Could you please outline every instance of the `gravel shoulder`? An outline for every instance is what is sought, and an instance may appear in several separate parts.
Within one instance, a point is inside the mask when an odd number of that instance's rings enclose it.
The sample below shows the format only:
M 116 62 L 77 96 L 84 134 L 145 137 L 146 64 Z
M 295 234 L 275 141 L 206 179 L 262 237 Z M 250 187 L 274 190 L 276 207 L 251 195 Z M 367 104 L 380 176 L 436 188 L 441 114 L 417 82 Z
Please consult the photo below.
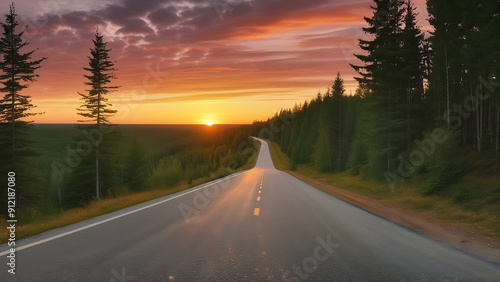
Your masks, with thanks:
M 429 212 L 412 210 L 399 203 L 393 202 L 389 200 L 379 200 L 339 188 L 291 171 L 286 172 L 316 188 L 370 212 L 385 218 L 396 223 L 409 227 L 437 240 L 467 252 L 496 263 L 500 263 L 500 241 L 496 238 L 485 236 L 472 231 L 458 223 L 445 222 L 436 218 Z

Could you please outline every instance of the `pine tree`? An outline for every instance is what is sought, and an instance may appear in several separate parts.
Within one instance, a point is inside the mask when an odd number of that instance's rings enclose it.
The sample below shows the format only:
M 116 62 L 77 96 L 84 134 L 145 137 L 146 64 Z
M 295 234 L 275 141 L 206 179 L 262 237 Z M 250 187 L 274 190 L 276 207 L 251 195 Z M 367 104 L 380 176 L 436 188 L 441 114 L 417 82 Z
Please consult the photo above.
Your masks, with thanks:
M 41 67 L 40 65 L 46 58 L 35 60 L 31 58 L 35 50 L 26 53 L 22 53 L 21 49 L 30 43 L 22 39 L 24 30 L 16 34 L 16 28 L 19 24 L 16 20 L 15 6 L 11 5 L 9 14 L 6 14 L 6 22 L 1 24 L 3 31 L 2 37 L 0 40 L 0 55 L 4 58 L 0 63 L 0 69 L 3 73 L 0 76 L 0 80 L 3 85 L 0 91 L 6 94 L 0 101 L 0 121 L 3 127 L 3 131 L 8 132 L 3 139 L 2 142 L 10 145 L 9 160 L 11 162 L 11 169 L 15 172 L 17 163 L 16 156 L 26 150 L 26 140 L 20 136 L 33 122 L 24 120 L 24 119 L 38 114 L 29 111 L 36 107 L 32 104 L 31 97 L 20 93 L 23 89 L 29 87 L 27 83 L 35 81 L 37 76 L 34 71 Z
M 313 158 L 317 171 L 322 172 L 333 172 L 335 168 L 335 164 L 337 159 L 336 150 L 334 146 L 333 139 L 334 116 L 331 111 L 333 103 L 330 91 L 328 91 L 322 99 L 316 99 L 321 102 L 319 106 L 318 125 L 318 136 L 314 152 Z M 320 97 L 320 93 L 318 93 L 318 97 Z
M 365 101 L 371 106 L 368 110 L 374 114 L 372 133 L 369 153 L 369 159 L 372 176 L 382 177 L 384 170 L 392 170 L 394 166 L 394 159 L 400 152 L 406 140 L 404 131 L 405 125 L 405 116 L 402 106 L 406 104 L 406 85 L 403 71 L 404 67 L 403 62 L 404 51 L 402 51 L 402 28 L 404 9 L 402 0 L 374 0 L 375 4 L 373 17 L 365 19 L 369 27 L 362 30 L 375 38 L 371 40 L 359 40 L 359 47 L 367 53 L 363 55 L 354 55 L 365 64 L 361 66 L 350 64 L 361 76 L 356 78 L 360 84 L 366 85 L 370 89 Z
M 432 70 L 429 80 L 430 87 L 426 99 L 429 105 L 433 106 L 433 111 L 427 115 L 443 117 L 443 121 L 450 128 L 449 116 L 451 109 L 451 105 L 462 103 L 464 95 L 464 88 L 462 84 L 464 80 L 465 71 L 462 54 L 465 35 L 463 29 L 463 21 L 459 0 L 441 1 L 443 0 L 430 0 L 426 2 L 429 15 L 429 23 L 434 27 L 434 31 L 432 31 L 430 40 L 432 52 L 431 51 Z
M 424 71 L 423 66 L 423 35 L 419 27 L 417 27 L 416 15 L 414 6 L 410 0 L 406 4 L 406 13 L 404 19 L 404 28 L 402 31 L 402 48 L 403 54 L 402 58 L 403 74 L 406 78 L 407 83 L 406 90 L 406 130 L 407 134 L 406 139 L 407 142 L 406 147 L 407 152 L 411 149 L 411 142 L 417 138 L 419 133 L 423 131 L 421 124 L 423 117 L 417 115 L 421 112 L 422 101 L 424 93 L 423 84 Z
M 332 99 L 334 110 L 332 113 L 335 117 L 333 118 L 337 121 L 334 124 L 334 133 L 336 139 L 332 140 L 337 151 L 337 155 L 339 160 L 339 168 L 341 171 L 344 167 L 346 159 L 342 149 L 342 138 L 343 134 L 342 130 L 343 118 L 342 105 L 345 92 L 344 82 L 339 72 L 337 75 L 332 87 L 331 94 L 332 92 Z
M 118 86 L 114 86 L 110 85 L 112 79 L 116 79 L 115 73 L 114 62 L 110 60 L 109 52 L 112 50 L 107 48 L 107 43 L 103 41 L 103 37 L 97 29 L 93 43 L 93 47 L 90 51 L 89 62 L 89 66 L 83 69 L 91 74 L 83 75 L 88 81 L 84 84 L 90 87 L 86 94 L 78 93 L 81 97 L 83 104 L 78 110 L 78 114 L 86 119 L 78 121 L 90 124 L 92 126 L 84 125 L 78 127 L 83 130 L 93 129 L 99 131 L 104 127 L 112 126 L 109 120 L 117 111 L 109 108 L 111 105 L 106 97 L 110 93 L 117 90 Z M 101 163 L 105 160 L 112 162 L 112 159 L 108 159 L 112 155 L 106 155 L 103 149 L 104 144 L 100 144 L 98 138 L 96 138 L 95 147 L 95 176 L 96 198 L 100 198 L 102 194 L 101 187 L 101 172 L 112 174 L 106 167 L 102 167 Z M 110 139 L 111 135 L 107 134 L 106 138 Z M 111 146 L 104 146 L 109 148 Z
M 35 72 L 46 58 L 35 60 L 31 59 L 36 50 L 28 52 L 22 52 L 29 43 L 21 38 L 25 31 L 16 32 L 18 25 L 14 5 L 10 5 L 10 10 L 6 17 L 5 23 L 1 24 L 3 31 L 0 41 L 0 72 L 0 81 L 3 86 L 0 90 L 4 95 L 0 100 L 0 169 L 1 175 L 7 175 L 8 172 L 15 173 L 17 193 L 17 216 L 29 221 L 32 212 L 43 204 L 44 192 L 40 187 L 41 176 L 37 169 L 33 168 L 31 157 L 37 153 L 30 146 L 31 141 L 26 133 L 34 122 L 26 119 L 38 114 L 31 111 L 36 107 L 32 102 L 30 95 L 21 94 L 22 90 L 26 89 L 30 82 L 34 82 L 38 76 Z M 1 189 L 0 197 L 6 199 L 7 189 Z M 4 208 L 6 201 L 0 204 L 2 214 L 8 210 Z
M 89 56 L 89 67 L 84 67 L 84 70 L 91 73 L 83 76 L 90 81 L 84 83 L 92 88 L 87 90 L 87 94 L 78 93 L 81 97 L 84 103 L 78 110 L 78 114 L 88 119 L 86 120 L 81 120 L 78 122 L 92 122 L 98 125 L 110 124 L 108 118 L 114 115 L 118 111 L 107 108 L 112 104 L 109 104 L 106 95 L 118 88 L 118 86 L 110 86 L 111 79 L 116 79 L 115 73 L 114 62 L 110 60 L 109 52 L 112 50 L 106 47 L 107 43 L 103 41 L 103 36 L 97 31 L 93 40 L 94 48 L 91 49 L 91 56 Z

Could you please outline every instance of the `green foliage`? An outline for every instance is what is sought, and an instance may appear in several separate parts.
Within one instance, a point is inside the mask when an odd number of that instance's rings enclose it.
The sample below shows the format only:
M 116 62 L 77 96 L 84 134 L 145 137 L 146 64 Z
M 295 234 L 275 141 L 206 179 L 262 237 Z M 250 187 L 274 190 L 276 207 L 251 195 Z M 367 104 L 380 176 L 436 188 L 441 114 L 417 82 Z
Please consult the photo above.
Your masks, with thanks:
M 21 221 L 28 221 L 40 213 L 49 206 L 47 193 L 40 185 L 43 181 L 43 175 L 40 170 L 35 168 L 31 158 L 20 158 L 18 164 L 16 182 L 17 215 L 17 219 Z
M 297 105 L 292 109 L 282 110 L 273 117 L 264 122 L 256 122 L 252 125 L 262 131 L 273 131 L 273 135 L 264 137 L 276 142 L 280 147 L 290 158 L 290 169 L 295 170 L 299 164 L 312 164 L 319 172 L 332 172 L 345 170 L 349 159 L 351 145 L 354 140 L 359 101 L 361 97 L 344 96 L 345 91 L 342 77 L 338 73 L 331 89 L 325 94 L 318 93 L 316 98 L 301 105 Z
M 120 185 L 120 180 L 122 168 L 118 165 L 122 163 L 123 157 L 119 156 L 121 134 L 116 130 L 114 126 L 104 130 L 100 127 L 96 125 L 77 125 L 79 133 L 75 136 L 67 154 L 66 159 L 70 158 L 72 170 L 71 174 L 63 185 L 65 188 L 63 192 L 63 201 L 65 206 L 84 205 L 96 197 L 96 179 L 99 179 L 99 188 L 103 186 L 103 196 L 114 195 L 114 189 Z M 97 149 L 99 152 L 99 177 L 96 176 L 97 171 L 96 160 Z
M 2 72 L 0 75 L 0 81 L 3 85 L 0 91 L 6 94 L 0 101 L 0 122 L 10 122 L 12 126 L 21 119 L 38 114 L 36 113 L 28 112 L 35 107 L 31 102 L 31 96 L 20 94 L 20 91 L 28 87 L 28 83 L 34 81 L 38 76 L 34 72 L 41 67 L 40 64 L 47 58 L 42 58 L 38 60 L 31 60 L 32 56 L 35 50 L 25 53 L 20 51 L 30 43 L 22 39 L 24 30 L 16 34 L 16 29 L 19 24 L 16 20 L 15 6 L 11 5 L 9 14 L 6 14 L 6 22 L 1 24 L 3 31 L 0 41 L 0 54 L 3 58 L 0 61 L 0 69 Z
M 314 150 L 314 146 L 317 142 L 318 132 L 316 120 L 319 119 L 317 115 L 320 101 L 314 100 L 309 103 L 305 102 L 301 112 L 297 113 L 297 117 L 293 120 L 298 123 L 297 125 L 298 129 L 295 134 L 294 142 L 291 142 L 291 152 L 292 168 L 298 164 L 310 163 L 312 154 Z
M 32 168 L 32 157 L 38 153 L 32 148 L 33 140 L 28 134 L 28 130 L 33 122 L 25 119 L 37 114 L 30 111 L 37 106 L 32 104 L 30 96 L 21 94 L 22 90 L 27 88 L 29 83 L 35 81 L 37 76 L 35 72 L 46 58 L 42 58 L 38 60 L 31 60 L 35 50 L 28 52 L 21 51 L 30 43 L 22 39 L 24 31 L 16 32 L 18 24 L 13 3 L 5 20 L 1 25 L 3 32 L 0 41 L 0 82 L 2 86 L 0 90 L 4 95 L 0 100 L 0 174 L 5 177 L 9 172 L 15 173 L 16 183 L 16 195 L 17 217 L 23 219 L 37 212 L 38 208 L 43 208 L 44 193 L 38 187 L 41 180 L 38 170 Z M 4 199 L 0 205 L 0 216 L 6 214 L 7 187 L 0 190 L 0 196 Z
M 148 173 L 146 166 L 147 165 L 145 153 L 144 146 L 138 135 L 134 134 L 131 144 L 128 149 L 128 153 L 125 160 L 124 164 L 123 172 L 122 183 L 134 191 L 139 191 L 145 189 L 145 183 Z
M 365 144 L 364 144 L 361 140 L 357 139 L 353 142 L 352 151 L 350 155 L 348 163 L 348 167 L 350 167 L 350 171 L 353 176 L 356 176 L 360 174 L 362 166 L 366 163 L 367 158 L 366 153 L 367 149 Z
M 429 41 L 431 46 L 430 58 L 432 62 L 429 79 L 429 90 L 426 96 L 427 102 L 426 106 L 427 115 L 434 117 L 439 115 L 447 122 L 448 111 L 452 117 L 457 111 L 454 105 L 462 105 L 467 99 L 472 98 L 476 95 L 476 89 L 481 85 L 491 93 L 490 97 L 477 105 L 472 117 L 468 115 L 462 116 L 460 124 L 452 124 L 452 118 L 448 126 L 462 133 L 461 143 L 472 147 L 478 152 L 499 152 L 500 125 L 500 95 L 498 89 L 494 89 L 493 83 L 498 82 L 500 77 L 500 37 L 498 33 L 498 27 L 500 23 L 500 6 L 497 1 L 463 0 L 452 0 L 448 1 L 436 0 L 429 0 L 426 5 L 430 16 L 429 21 L 434 29 Z M 485 82 L 491 79 L 491 83 L 485 85 Z
M 457 202 L 467 201 L 471 191 L 448 191 L 470 165 L 457 159 L 459 150 L 471 147 L 483 153 L 476 155 L 484 160 L 495 154 L 494 163 L 482 171 L 495 170 L 499 161 L 500 139 L 500 93 L 496 87 L 499 78 L 500 38 L 497 32 L 500 20 L 500 6 L 495 2 L 455 0 L 451 1 L 427 0 L 430 22 L 435 28 L 429 39 L 425 40 L 416 20 L 416 13 L 412 1 L 388 0 L 373 0 L 373 16 L 365 18 L 368 25 L 364 30 L 371 40 L 360 40 L 359 46 L 363 53 L 356 55 L 362 64 L 352 66 L 360 75 L 357 79 L 360 84 L 355 96 L 344 96 L 340 74 L 324 96 L 319 93 L 310 100 L 291 109 L 282 110 L 266 122 L 253 123 L 258 128 L 273 128 L 274 121 L 291 112 L 296 117 L 272 136 L 289 158 L 292 171 L 302 164 L 315 167 L 318 172 L 335 172 L 349 169 L 351 174 L 382 181 L 389 174 L 415 180 L 424 195 L 449 193 Z M 402 160 L 409 157 L 426 131 L 432 131 L 446 122 L 447 100 L 449 98 L 450 114 L 456 123 L 447 126 L 448 141 L 437 145 L 433 153 L 411 173 L 397 174 Z M 486 94 L 486 99 L 480 98 L 480 94 Z
M 333 172 L 336 159 L 333 153 L 333 149 L 331 145 L 331 140 L 332 140 L 330 128 L 329 128 L 324 125 L 325 121 L 320 119 L 319 124 L 319 132 L 317 142 L 315 146 L 314 154 L 313 158 L 317 171 L 322 172 Z
M 84 76 L 88 81 L 84 83 L 91 88 L 87 90 L 87 94 L 78 93 L 81 97 L 83 104 L 78 110 L 78 114 L 87 119 L 79 122 L 92 122 L 98 124 L 105 124 L 109 123 L 108 117 L 109 118 L 118 111 L 107 108 L 112 105 L 108 103 L 107 95 L 118 88 L 118 86 L 110 86 L 111 79 L 116 79 L 114 64 L 110 59 L 109 53 L 112 49 L 107 49 L 107 42 L 103 42 L 103 37 L 97 30 L 93 42 L 94 47 L 90 50 L 91 56 L 89 56 L 89 67 L 84 67 L 84 70 L 90 73 L 90 74 Z
M 369 174 L 376 178 L 382 179 L 384 171 L 393 171 L 396 156 L 404 151 L 409 149 L 410 143 L 417 135 L 413 128 L 416 123 L 415 119 L 423 94 L 423 79 L 421 43 L 422 39 L 421 31 L 416 27 L 415 13 L 411 1 L 405 6 L 403 1 L 395 0 L 375 0 L 373 17 L 365 19 L 369 27 L 362 29 L 374 39 L 372 40 L 360 40 L 359 47 L 366 53 L 356 56 L 364 65 L 351 65 L 360 75 L 357 80 L 369 90 L 366 94 L 364 110 L 370 114 L 370 122 L 368 138 L 370 142 L 367 153 Z
M 344 96 L 345 92 L 344 83 L 339 72 L 330 91 L 321 98 L 320 92 L 315 102 L 319 104 L 317 116 L 318 123 L 317 132 L 317 141 L 315 147 L 313 159 L 317 170 L 321 172 L 331 172 L 343 170 L 345 167 L 348 149 L 347 144 L 350 143 L 349 136 L 345 134 L 347 132 L 344 126 L 347 121 L 345 117 L 349 104 Z
M 179 183 L 183 177 L 183 172 L 181 163 L 176 157 L 172 156 L 168 156 L 163 158 L 157 166 L 153 173 L 148 181 L 150 186 L 156 185 L 160 185 L 166 187 L 173 187 L 179 184 Z
M 95 198 L 100 198 L 103 194 L 101 186 L 107 187 L 105 192 L 114 194 L 113 190 L 118 184 L 118 161 L 114 152 L 116 150 L 118 139 L 117 134 L 110 122 L 108 118 L 118 112 L 107 107 L 111 106 L 105 96 L 119 87 L 117 86 L 110 86 L 111 79 L 116 79 L 115 74 L 114 62 L 110 61 L 109 53 L 111 50 L 106 48 L 107 43 L 103 41 L 103 37 L 97 30 L 93 42 L 94 47 L 90 49 L 89 66 L 83 69 L 91 74 L 83 75 L 88 81 L 84 84 L 90 87 L 85 94 L 78 93 L 81 97 L 83 104 L 76 113 L 87 119 L 78 122 L 92 123 L 92 125 L 80 125 L 76 127 L 80 130 L 79 136 L 75 137 L 76 147 L 85 143 L 88 153 L 83 153 L 77 152 L 82 163 L 79 170 L 75 171 L 71 182 L 70 203 L 77 201 L 81 203 L 85 203 L 91 199 L 88 188 L 88 184 L 93 178 L 95 183 Z M 94 161 L 92 166 L 92 157 Z
M 3 86 L 0 91 L 5 94 L 0 101 L 0 129 L 1 133 L 0 145 L 6 150 L 2 157 L 5 161 L 4 165 L 8 166 L 10 171 L 16 171 L 17 166 L 16 164 L 18 157 L 26 157 L 34 153 L 29 146 L 31 142 L 27 137 L 27 131 L 32 123 L 31 121 L 26 121 L 25 118 L 38 114 L 29 111 L 36 107 L 31 102 L 31 96 L 19 93 L 24 89 L 28 87 L 28 83 L 36 80 L 35 70 L 41 68 L 40 63 L 47 58 L 32 61 L 31 57 L 35 51 L 24 53 L 20 50 L 30 44 L 22 39 L 24 31 L 16 33 L 16 29 L 19 24 L 16 19 L 15 7 L 11 4 L 9 14 L 6 14 L 6 22 L 1 24 L 3 31 L 0 41 L 0 54 L 2 58 L 0 61 L 0 81 Z
M 190 184 L 199 179 L 211 177 L 218 178 L 238 170 L 245 164 L 254 151 L 253 144 L 247 137 L 251 127 L 227 126 L 187 126 L 165 125 L 150 126 L 146 125 L 119 125 L 99 131 L 97 125 L 54 125 L 34 125 L 31 131 L 34 139 L 39 141 L 32 144 L 41 154 L 31 156 L 21 163 L 19 177 L 19 202 L 23 208 L 20 214 L 25 222 L 48 213 L 56 213 L 63 209 L 85 206 L 95 199 L 95 140 L 101 140 L 99 148 L 102 154 L 100 159 L 102 196 L 106 199 L 146 190 L 174 187 L 179 184 Z M 56 162 L 60 170 L 53 169 Z M 60 192 L 62 202 L 58 201 Z M 2 158 L 1 162 L 7 161 Z
M 459 134 L 443 128 L 447 137 L 446 141 L 440 144 L 435 143 L 435 151 L 425 158 L 425 160 L 422 165 L 416 168 L 418 178 L 422 184 L 422 191 L 423 195 L 428 195 L 441 193 L 456 182 L 463 169 L 458 160 L 456 154 L 458 148 L 459 138 Z M 424 137 L 428 140 L 432 140 L 431 134 L 425 134 Z M 463 196 L 457 195 L 455 196 L 459 198 Z

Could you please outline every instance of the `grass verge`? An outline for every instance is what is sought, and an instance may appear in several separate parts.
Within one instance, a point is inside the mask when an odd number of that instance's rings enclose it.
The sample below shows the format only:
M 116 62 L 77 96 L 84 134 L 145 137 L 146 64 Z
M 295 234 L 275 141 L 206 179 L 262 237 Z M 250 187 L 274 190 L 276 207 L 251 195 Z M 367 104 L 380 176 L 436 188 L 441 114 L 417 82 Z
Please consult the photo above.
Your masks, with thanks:
M 47 215 L 42 215 L 28 223 L 16 226 L 16 240 L 22 239 L 42 233 L 46 231 L 76 223 L 82 221 L 119 210 L 185 190 L 205 183 L 214 180 L 212 177 L 205 177 L 194 180 L 191 185 L 183 183 L 171 188 L 165 189 L 161 189 L 149 190 L 142 192 L 125 195 L 113 198 L 106 198 L 91 202 L 85 207 L 69 209 L 57 214 Z M 258 154 L 261 145 L 259 141 L 254 141 L 254 152 L 245 165 L 238 170 L 230 171 L 230 174 L 253 168 L 256 162 Z M 0 241 L 0 245 L 7 242 L 8 237 L 7 231 L 2 231 Z M 0 226 L 7 226 L 6 219 L 0 219 Z
M 291 172 L 290 160 L 276 143 L 270 141 L 269 145 L 272 158 L 276 168 L 289 172 L 297 176 L 304 176 L 332 186 L 339 187 L 344 190 L 368 197 L 390 207 L 419 217 L 437 224 L 446 224 L 455 228 L 467 236 L 484 236 L 488 238 L 489 246 L 500 248 L 500 204 L 486 195 L 482 197 L 474 197 L 465 191 L 476 190 L 472 187 L 481 187 L 480 191 L 487 191 L 494 190 L 500 183 L 498 179 L 491 179 L 467 176 L 459 183 L 453 185 L 447 190 L 460 191 L 459 195 L 455 196 L 447 194 L 424 196 L 415 184 L 410 181 L 398 185 L 396 190 L 392 192 L 386 183 L 363 179 L 359 176 L 355 177 L 346 172 L 331 174 L 318 173 L 313 167 L 305 165 L 299 165 L 295 171 Z

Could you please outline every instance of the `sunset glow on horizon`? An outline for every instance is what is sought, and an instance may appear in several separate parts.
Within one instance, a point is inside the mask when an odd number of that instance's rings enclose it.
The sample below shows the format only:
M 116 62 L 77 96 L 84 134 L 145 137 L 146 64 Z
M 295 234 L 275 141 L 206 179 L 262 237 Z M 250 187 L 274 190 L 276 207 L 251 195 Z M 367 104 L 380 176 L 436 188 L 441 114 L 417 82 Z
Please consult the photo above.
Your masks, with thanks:
M 225 5 L 213 5 L 214 1 L 127 0 L 83 1 L 14 1 L 20 26 L 29 25 L 24 37 L 30 43 L 25 51 L 37 50 L 33 58 L 49 57 L 36 72 L 41 76 L 21 93 L 31 95 L 33 104 L 38 105 L 34 112 L 46 112 L 33 118 L 36 123 L 74 123 L 79 119 L 75 109 L 82 105 L 77 92 L 85 92 L 84 77 L 93 36 L 97 27 L 108 43 L 111 59 L 116 61 L 117 79 L 112 84 L 121 86 L 117 92 L 109 94 L 109 101 L 118 112 L 110 121 L 119 124 L 244 124 L 266 119 L 281 109 L 290 108 L 314 97 L 318 92 L 325 93 L 339 71 L 343 76 L 348 94 L 354 93 L 357 84 L 353 78 L 357 74 L 348 64 L 358 62 L 352 54 L 359 53 L 358 39 L 366 37 L 360 28 L 367 26 L 362 17 L 371 15 L 372 0 L 320 0 L 316 1 L 288 0 L 271 1 L 263 0 L 218 0 Z M 428 30 L 424 0 L 414 1 L 419 14 L 419 25 Z M 4 3 L 0 8 L 2 14 L 8 13 L 9 3 Z

